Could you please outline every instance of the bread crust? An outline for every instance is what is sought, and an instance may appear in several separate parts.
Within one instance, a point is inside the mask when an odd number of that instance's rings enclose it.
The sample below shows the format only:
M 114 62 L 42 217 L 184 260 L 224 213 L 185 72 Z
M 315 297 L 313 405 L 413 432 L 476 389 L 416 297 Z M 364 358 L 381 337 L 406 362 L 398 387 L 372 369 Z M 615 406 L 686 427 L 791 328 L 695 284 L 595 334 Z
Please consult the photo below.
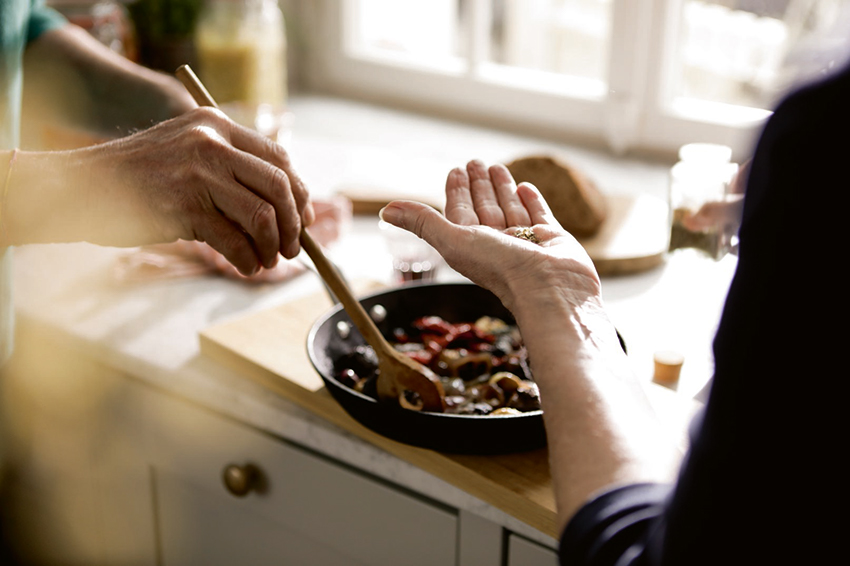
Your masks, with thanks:
M 528 182 L 534 185 L 546 200 L 556 218 L 565 230 L 577 237 L 587 237 L 595 235 L 599 230 L 607 215 L 607 202 L 593 182 L 575 168 L 552 156 L 541 155 L 519 158 L 506 165 L 517 183 Z

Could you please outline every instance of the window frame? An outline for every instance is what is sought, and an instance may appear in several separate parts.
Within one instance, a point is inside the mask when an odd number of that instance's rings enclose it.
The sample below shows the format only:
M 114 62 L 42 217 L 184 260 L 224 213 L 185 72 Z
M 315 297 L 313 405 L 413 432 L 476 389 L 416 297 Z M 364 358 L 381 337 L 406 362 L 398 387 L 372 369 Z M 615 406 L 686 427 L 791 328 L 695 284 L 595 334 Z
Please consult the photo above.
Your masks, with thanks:
M 453 118 L 569 143 L 579 142 L 604 147 L 615 154 L 640 153 L 674 155 L 680 146 L 695 141 L 725 144 L 733 148 L 733 158 L 745 159 L 769 112 L 707 103 L 683 109 L 664 100 L 672 70 L 682 0 L 612 0 L 611 36 L 618 39 L 612 43 L 608 59 L 608 88 L 604 95 L 571 92 L 555 87 L 548 90 L 534 90 L 520 87 L 523 70 L 510 71 L 515 83 L 493 78 L 482 41 L 488 20 L 489 0 L 469 0 L 470 13 L 463 15 L 479 25 L 469 35 L 468 62 L 439 68 L 356 51 L 346 21 L 355 21 L 350 11 L 355 9 L 356 0 L 323 0 L 316 43 L 312 47 L 313 60 L 307 71 L 310 87 L 336 95 Z

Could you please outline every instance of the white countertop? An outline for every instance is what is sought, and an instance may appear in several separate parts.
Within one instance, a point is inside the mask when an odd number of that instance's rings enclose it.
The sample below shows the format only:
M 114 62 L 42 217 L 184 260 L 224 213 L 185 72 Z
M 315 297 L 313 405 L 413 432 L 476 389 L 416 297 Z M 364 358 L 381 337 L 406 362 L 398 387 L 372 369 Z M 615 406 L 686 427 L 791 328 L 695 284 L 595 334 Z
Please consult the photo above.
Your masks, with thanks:
M 95 357 L 160 389 L 176 394 L 266 431 L 304 445 L 433 498 L 476 513 L 547 545 L 556 541 L 454 487 L 338 429 L 200 354 L 198 334 L 205 327 L 287 302 L 322 289 L 318 278 L 310 272 L 284 284 L 251 285 L 213 276 L 159 281 L 134 285 L 117 283 L 112 273 L 117 256 L 127 251 L 81 244 L 26 246 L 15 250 L 15 285 L 17 314 L 46 324 L 75 340 Z M 396 189 L 415 198 L 440 199 L 447 171 L 475 157 L 491 162 L 543 150 L 564 152 L 608 193 L 645 191 L 662 197 L 666 192 L 666 166 L 633 160 L 619 160 L 597 153 L 330 99 L 296 97 L 291 104 L 295 119 L 289 152 L 315 196 L 326 196 L 345 186 L 362 185 Z M 678 393 L 665 391 L 661 417 L 672 421 L 678 433 L 692 406 L 689 400 L 711 374 L 710 344 L 736 261 L 730 257 L 718 263 L 689 251 L 679 251 L 658 268 L 643 274 L 603 279 L 603 294 L 613 319 L 626 341 L 637 373 L 648 382 L 652 372 L 652 352 L 663 349 L 679 350 L 686 358 Z M 355 218 L 349 232 L 329 252 L 350 279 L 390 279 L 391 274 L 375 219 Z M 443 271 L 445 280 L 458 277 Z

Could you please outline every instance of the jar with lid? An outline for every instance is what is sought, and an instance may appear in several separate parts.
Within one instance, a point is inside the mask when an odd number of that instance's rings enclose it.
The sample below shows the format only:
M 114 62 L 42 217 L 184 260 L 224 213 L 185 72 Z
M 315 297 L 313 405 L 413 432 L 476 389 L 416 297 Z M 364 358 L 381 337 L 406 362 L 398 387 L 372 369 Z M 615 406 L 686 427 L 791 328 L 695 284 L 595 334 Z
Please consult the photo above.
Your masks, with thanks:
M 231 118 L 277 140 L 282 121 L 286 115 L 287 85 L 286 35 L 283 14 L 276 0 L 207 0 L 199 18 L 195 32 L 195 43 L 198 61 L 198 74 L 214 99 Z
M 706 203 L 719 203 L 725 200 L 730 183 L 738 168 L 737 164 L 731 162 L 732 148 L 723 145 L 706 143 L 693 143 L 682 146 L 679 151 L 679 161 L 671 168 L 669 194 L 671 217 L 670 251 L 682 248 L 694 248 L 702 251 L 714 259 L 721 259 L 732 247 L 733 235 L 728 233 L 725 226 L 720 225 L 702 229 L 693 229 L 688 227 L 687 219 L 699 211 Z

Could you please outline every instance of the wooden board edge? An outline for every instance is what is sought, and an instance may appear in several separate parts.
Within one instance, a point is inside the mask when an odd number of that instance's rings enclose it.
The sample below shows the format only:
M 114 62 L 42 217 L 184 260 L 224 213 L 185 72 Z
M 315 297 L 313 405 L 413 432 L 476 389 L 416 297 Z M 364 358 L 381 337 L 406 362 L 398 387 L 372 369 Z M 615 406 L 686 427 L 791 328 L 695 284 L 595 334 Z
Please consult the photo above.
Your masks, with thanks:
M 596 258 L 591 255 L 591 259 L 600 277 L 609 277 L 634 274 L 650 270 L 664 263 L 666 256 L 666 252 L 659 252 L 658 254 L 624 259 L 616 259 Z

